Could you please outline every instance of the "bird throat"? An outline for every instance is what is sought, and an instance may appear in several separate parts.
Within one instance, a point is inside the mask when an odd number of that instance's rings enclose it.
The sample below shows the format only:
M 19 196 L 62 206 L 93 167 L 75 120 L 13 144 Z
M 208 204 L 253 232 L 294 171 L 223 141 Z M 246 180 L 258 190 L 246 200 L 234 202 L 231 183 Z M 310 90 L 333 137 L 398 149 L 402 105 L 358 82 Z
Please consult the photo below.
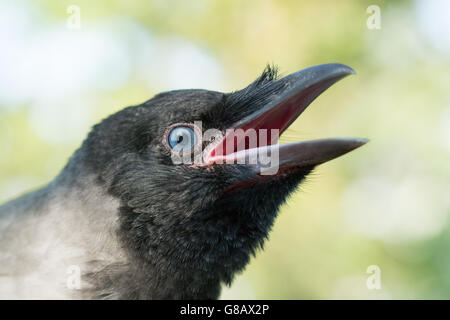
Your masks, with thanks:
M 117 289 L 121 298 L 132 299 L 215 299 L 219 298 L 222 284 L 231 285 L 234 275 L 244 270 L 250 259 L 263 245 L 269 234 L 280 207 L 287 197 L 313 168 L 303 168 L 288 175 L 279 177 L 271 181 L 266 180 L 262 183 L 228 193 L 212 205 L 181 219 L 165 219 L 163 218 L 175 214 L 169 210 L 157 212 L 142 210 L 124 205 L 119 209 L 119 239 L 128 253 L 128 268 L 114 276 L 120 285 Z

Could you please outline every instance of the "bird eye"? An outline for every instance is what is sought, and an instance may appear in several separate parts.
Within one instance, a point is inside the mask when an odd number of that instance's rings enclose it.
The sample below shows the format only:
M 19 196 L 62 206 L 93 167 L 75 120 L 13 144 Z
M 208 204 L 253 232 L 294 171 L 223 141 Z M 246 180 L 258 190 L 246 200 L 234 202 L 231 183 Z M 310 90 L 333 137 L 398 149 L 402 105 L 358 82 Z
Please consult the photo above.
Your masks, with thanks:
M 197 142 L 196 135 L 193 128 L 185 126 L 180 126 L 172 129 L 168 132 L 167 137 L 167 143 L 171 149 L 180 152 L 189 152 L 193 149 Z

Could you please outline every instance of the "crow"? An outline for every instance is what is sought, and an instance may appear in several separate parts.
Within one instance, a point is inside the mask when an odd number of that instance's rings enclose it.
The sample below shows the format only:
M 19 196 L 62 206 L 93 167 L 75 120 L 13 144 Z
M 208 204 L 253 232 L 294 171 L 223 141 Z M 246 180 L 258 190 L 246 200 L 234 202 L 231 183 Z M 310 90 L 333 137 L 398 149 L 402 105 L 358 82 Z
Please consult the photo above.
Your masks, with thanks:
M 286 199 L 316 166 L 346 153 L 366 143 L 366 139 L 348 138 L 323 139 L 278 145 L 278 137 L 306 108 L 319 95 L 337 81 L 355 72 L 350 67 L 340 64 L 325 64 L 303 69 L 280 79 L 275 67 L 268 66 L 256 80 L 242 90 L 226 93 L 197 89 L 175 90 L 158 94 L 143 104 L 126 108 L 108 117 L 95 126 L 58 176 L 45 186 L 8 202 L 0 207 L 0 298 L 8 299 L 219 299 L 222 284 L 230 285 L 235 274 L 243 271 L 251 256 L 261 249 L 273 225 L 279 209 Z M 256 142 L 248 132 L 257 132 Z

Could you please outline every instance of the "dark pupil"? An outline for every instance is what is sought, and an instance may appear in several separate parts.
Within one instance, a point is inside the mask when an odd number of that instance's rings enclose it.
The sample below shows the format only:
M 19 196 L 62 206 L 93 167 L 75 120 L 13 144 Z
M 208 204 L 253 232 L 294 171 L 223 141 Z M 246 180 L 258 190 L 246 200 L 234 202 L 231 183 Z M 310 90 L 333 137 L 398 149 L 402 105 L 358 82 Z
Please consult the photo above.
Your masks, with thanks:
M 187 151 L 192 149 L 195 144 L 195 137 L 194 132 L 191 128 L 183 127 L 178 127 L 173 129 L 170 133 L 167 141 L 169 145 L 172 149 L 176 148 L 176 150 L 182 150 Z

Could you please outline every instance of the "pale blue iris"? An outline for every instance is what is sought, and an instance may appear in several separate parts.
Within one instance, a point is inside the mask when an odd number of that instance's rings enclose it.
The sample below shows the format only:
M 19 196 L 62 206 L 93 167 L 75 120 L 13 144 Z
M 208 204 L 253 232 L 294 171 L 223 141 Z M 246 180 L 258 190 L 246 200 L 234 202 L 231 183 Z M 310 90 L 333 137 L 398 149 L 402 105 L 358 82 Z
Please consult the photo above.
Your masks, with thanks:
M 196 143 L 196 138 L 194 130 L 191 127 L 181 126 L 172 129 L 168 134 L 167 139 L 168 144 L 173 150 L 184 152 L 191 151 L 194 147 Z

